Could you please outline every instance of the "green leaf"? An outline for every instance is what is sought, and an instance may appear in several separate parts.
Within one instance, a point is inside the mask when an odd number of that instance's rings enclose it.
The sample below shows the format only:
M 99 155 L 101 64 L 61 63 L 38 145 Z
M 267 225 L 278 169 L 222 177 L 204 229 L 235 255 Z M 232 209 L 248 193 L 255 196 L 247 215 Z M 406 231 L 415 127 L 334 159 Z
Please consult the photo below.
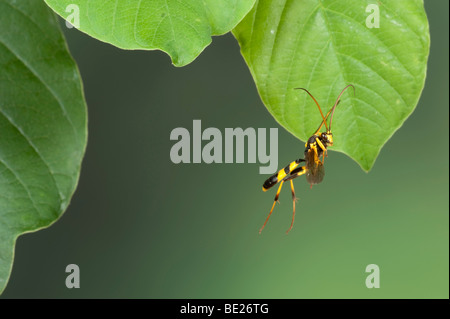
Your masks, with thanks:
M 86 109 L 78 70 L 67 49 L 66 44 L 58 25 L 57 17 L 42 1 L 30 0 L 0 0 L 0 249 L 0 292 L 5 288 L 12 266 L 16 238 L 22 233 L 34 231 L 48 226 L 57 220 L 66 209 L 77 184 L 81 162 L 86 144 Z
M 175 66 L 183 66 L 193 61 L 211 42 L 211 35 L 219 35 L 229 32 L 247 14 L 256 0 L 123 0 L 100 1 L 80 0 L 45 0 L 47 4 L 61 16 L 76 25 L 77 19 L 73 16 L 79 11 L 79 29 L 93 37 L 123 49 L 139 49 L 150 50 L 159 49 L 169 54 Z
M 313 134 L 321 122 L 321 116 L 311 98 L 303 91 L 293 89 L 297 87 L 307 88 L 315 97 L 325 112 L 333 105 L 341 90 L 349 83 L 356 87 L 356 96 L 351 89 L 344 93 L 334 115 L 333 124 L 334 150 L 344 152 L 356 161 L 366 171 L 370 170 L 383 145 L 403 123 L 415 108 L 424 85 L 429 47 L 429 28 L 422 0 L 397 0 L 371 1 L 351 0 L 347 1 L 315 0 L 262 0 L 257 2 L 252 10 L 233 31 L 241 47 L 241 51 L 250 69 L 263 102 L 277 121 L 295 136 L 304 141 Z M 374 11 L 365 12 L 368 4 L 379 4 L 379 28 L 366 27 L 366 18 L 374 22 L 370 16 Z

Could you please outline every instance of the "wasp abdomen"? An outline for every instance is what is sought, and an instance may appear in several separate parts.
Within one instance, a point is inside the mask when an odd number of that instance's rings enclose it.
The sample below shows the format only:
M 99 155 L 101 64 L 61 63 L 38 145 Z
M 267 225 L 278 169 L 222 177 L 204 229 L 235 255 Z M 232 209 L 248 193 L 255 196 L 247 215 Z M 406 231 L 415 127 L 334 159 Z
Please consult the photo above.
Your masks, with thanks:
M 267 190 L 276 184 L 277 184 L 278 180 L 277 175 L 278 177 L 278 173 L 276 174 L 275 174 L 266 180 L 263 185 L 263 191 L 265 191 Z
M 275 174 L 266 180 L 263 185 L 263 191 L 265 191 L 284 179 L 299 165 L 299 163 L 304 161 L 304 159 L 297 159 L 296 161 L 292 162 L 284 168 L 280 170 Z

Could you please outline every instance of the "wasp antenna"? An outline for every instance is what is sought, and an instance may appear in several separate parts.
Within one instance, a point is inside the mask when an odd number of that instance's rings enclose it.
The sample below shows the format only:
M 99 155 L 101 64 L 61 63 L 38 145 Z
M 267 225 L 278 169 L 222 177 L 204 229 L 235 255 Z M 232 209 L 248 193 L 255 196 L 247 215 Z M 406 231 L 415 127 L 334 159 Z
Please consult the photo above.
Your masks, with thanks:
M 336 107 L 339 104 L 340 100 L 341 97 L 344 92 L 348 87 L 352 87 L 354 91 L 354 95 L 356 95 L 356 91 L 354 86 L 351 84 L 349 84 L 342 90 L 337 99 L 332 109 L 331 110 L 330 122 L 329 126 L 329 130 L 326 131 L 332 132 L 331 131 L 331 127 L 333 115 Z
M 308 94 L 314 101 L 318 107 L 323 120 L 322 124 L 323 123 L 324 123 L 326 127 L 326 128 L 328 132 L 328 127 L 326 121 L 326 119 L 323 114 L 321 108 L 319 104 L 315 98 L 313 96 L 307 89 L 303 88 L 293 88 L 295 89 L 299 89 L 303 90 L 308 93 Z

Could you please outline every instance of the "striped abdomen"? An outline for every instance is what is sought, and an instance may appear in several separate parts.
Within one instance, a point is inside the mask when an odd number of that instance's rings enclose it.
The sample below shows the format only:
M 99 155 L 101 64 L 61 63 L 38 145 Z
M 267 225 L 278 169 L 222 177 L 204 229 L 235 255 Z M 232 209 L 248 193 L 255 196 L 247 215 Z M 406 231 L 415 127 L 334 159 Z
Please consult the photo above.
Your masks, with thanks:
M 282 180 L 287 176 L 298 166 L 300 162 L 305 161 L 302 159 L 298 159 L 295 161 L 290 163 L 290 164 L 273 175 L 266 180 L 263 185 L 263 191 L 266 191 L 275 185 Z

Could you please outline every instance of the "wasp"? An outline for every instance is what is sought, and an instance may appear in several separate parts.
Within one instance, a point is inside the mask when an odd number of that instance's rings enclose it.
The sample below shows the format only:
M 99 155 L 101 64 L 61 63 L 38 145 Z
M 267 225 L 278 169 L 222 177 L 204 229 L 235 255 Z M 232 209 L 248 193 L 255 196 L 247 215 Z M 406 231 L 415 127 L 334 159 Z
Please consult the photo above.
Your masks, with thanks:
M 271 210 L 259 232 L 261 233 L 270 217 L 278 200 L 281 189 L 285 182 L 290 182 L 293 204 L 293 212 L 291 224 L 286 233 L 289 233 L 293 226 L 295 217 L 295 204 L 297 200 L 294 188 L 293 179 L 306 174 L 306 179 L 312 189 L 313 184 L 319 184 L 323 179 L 325 174 L 324 165 L 324 160 L 327 155 L 327 148 L 333 145 L 333 136 L 331 130 L 331 126 L 334 112 L 340 101 L 340 98 L 347 88 L 352 87 L 355 95 L 355 89 L 353 85 L 349 84 L 342 90 L 333 106 L 324 117 L 320 105 L 310 92 L 304 88 L 294 88 L 305 91 L 314 101 L 318 108 L 322 117 L 322 121 L 315 133 L 308 139 L 305 145 L 304 158 L 297 159 L 267 179 L 264 183 L 262 188 L 264 192 L 280 182 Z M 324 124 L 326 132 L 319 132 Z M 327 120 L 330 116 L 329 125 L 327 125 Z

